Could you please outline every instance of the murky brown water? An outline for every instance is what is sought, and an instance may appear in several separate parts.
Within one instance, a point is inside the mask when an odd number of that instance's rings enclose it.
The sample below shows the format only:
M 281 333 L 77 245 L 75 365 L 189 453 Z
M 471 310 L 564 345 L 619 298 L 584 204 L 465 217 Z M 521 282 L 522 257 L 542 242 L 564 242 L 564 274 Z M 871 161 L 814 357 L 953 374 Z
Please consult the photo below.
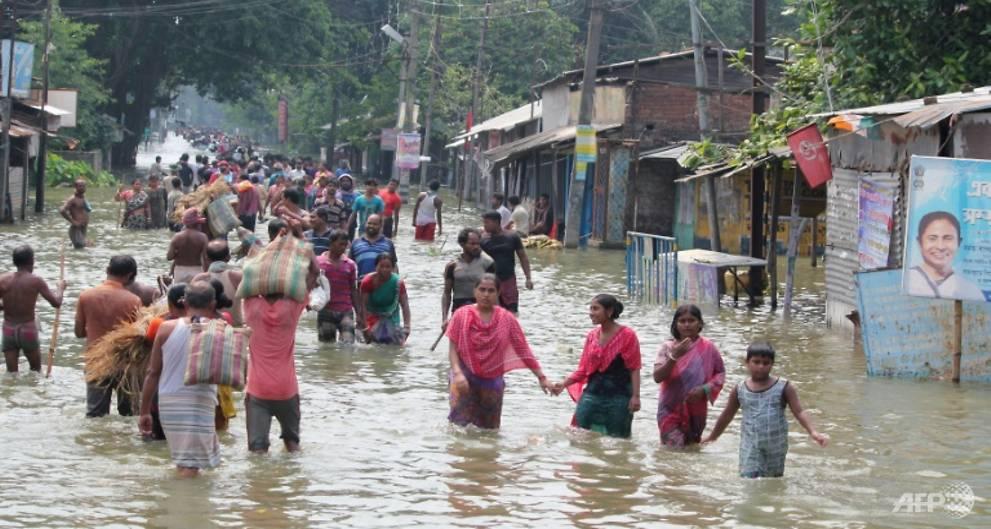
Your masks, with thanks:
M 165 272 L 166 232 L 133 233 L 114 229 L 117 206 L 103 190 L 90 193 L 95 210 L 90 234 L 97 246 L 67 255 L 68 290 L 55 372 L 49 380 L 30 374 L 0 376 L 0 442 L 6 455 L 0 463 L 0 527 L 649 527 L 700 526 L 739 527 L 988 527 L 991 518 L 981 498 L 964 520 L 953 520 L 938 508 L 936 513 L 892 514 L 894 503 L 903 493 L 935 493 L 954 481 L 965 481 L 983 499 L 991 488 L 991 391 L 984 385 L 866 379 L 863 359 L 852 353 L 848 338 L 825 330 L 821 311 L 822 271 L 800 266 L 799 316 L 790 326 L 766 311 L 727 307 L 706 310 L 706 334 L 722 347 L 731 384 L 742 380 L 744 346 L 755 337 L 770 337 L 781 353 L 776 371 L 798 383 L 802 400 L 833 444 L 825 450 L 812 446 L 794 419 L 785 479 L 750 481 L 737 479 L 738 418 L 718 444 L 695 453 L 660 450 L 655 420 L 657 386 L 644 369 L 643 410 L 635 418 L 633 439 L 620 441 L 568 429 L 573 405 L 566 397 L 544 397 L 528 373 L 509 374 L 502 430 L 496 433 L 454 428 L 447 424 L 446 348 L 428 351 L 439 330 L 440 277 L 443 263 L 457 253 L 456 244 L 414 245 L 407 227 L 399 239 L 400 264 L 412 298 L 414 332 L 406 349 L 318 345 L 314 317 L 306 314 L 297 334 L 297 358 L 302 400 L 302 453 L 290 455 L 277 448 L 267 457 L 247 454 L 243 413 L 222 438 L 223 465 L 195 480 L 175 479 L 165 443 L 145 444 L 137 436 L 134 418 L 85 419 L 80 340 L 73 337 L 71 323 L 78 292 L 101 281 L 108 257 L 119 252 L 136 255 L 143 279 Z M 625 284 L 622 252 L 534 252 L 536 291 L 522 293 L 522 323 L 548 375 L 559 379 L 575 367 L 588 323 L 585 302 L 599 292 L 623 293 Z M 50 280 L 57 278 L 57 255 L 66 225 L 53 210 L 69 190 L 54 190 L 48 216 L 0 230 L 0 257 L 7 263 L 10 250 L 19 243 L 32 243 L 38 254 L 37 272 Z M 622 319 L 639 332 L 648 367 L 669 326 L 670 309 L 630 305 Z M 449 227 L 478 223 L 475 216 L 451 214 Z M 46 349 L 53 310 L 41 309 Z M 710 426 L 725 400 L 725 394 L 710 413 Z

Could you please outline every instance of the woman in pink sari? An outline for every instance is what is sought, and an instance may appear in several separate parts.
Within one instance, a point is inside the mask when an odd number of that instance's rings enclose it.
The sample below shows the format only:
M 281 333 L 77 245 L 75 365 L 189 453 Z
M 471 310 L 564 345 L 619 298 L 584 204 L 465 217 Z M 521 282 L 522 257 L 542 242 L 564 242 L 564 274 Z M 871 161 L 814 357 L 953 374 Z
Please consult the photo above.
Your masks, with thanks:
M 672 339 L 662 344 L 655 360 L 653 375 L 655 381 L 661 384 L 657 417 L 662 445 L 673 447 L 682 447 L 699 443 L 706 424 L 708 405 L 715 401 L 725 382 L 725 372 L 721 355 L 715 344 L 700 335 L 704 325 L 700 309 L 694 305 L 682 305 L 676 310 L 671 327 Z
M 450 408 L 449 421 L 460 426 L 471 424 L 481 428 L 496 429 L 500 427 L 503 396 L 505 385 L 502 375 L 511 370 L 529 368 L 546 394 L 551 388 L 528 344 L 518 321 L 512 313 L 498 306 L 498 282 L 494 274 L 483 274 L 475 286 L 475 304 L 462 307 L 456 310 L 446 329 L 446 334 L 450 341 Z

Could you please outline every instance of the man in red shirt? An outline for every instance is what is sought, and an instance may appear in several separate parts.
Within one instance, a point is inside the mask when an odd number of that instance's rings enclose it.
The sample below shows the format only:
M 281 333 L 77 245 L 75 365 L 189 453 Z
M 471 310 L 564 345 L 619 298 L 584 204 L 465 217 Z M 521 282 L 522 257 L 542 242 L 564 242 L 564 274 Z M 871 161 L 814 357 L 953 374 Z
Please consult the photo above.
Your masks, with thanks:
M 401 196 L 397 191 L 399 184 L 397 179 L 390 180 L 386 189 L 380 191 L 380 197 L 383 201 L 385 205 L 382 215 L 384 220 L 383 234 L 388 238 L 392 239 L 398 235 L 399 217 L 400 210 L 403 202 Z
M 87 348 L 122 322 L 133 321 L 143 304 L 139 297 L 125 289 L 124 285 L 137 271 L 136 261 L 129 255 L 119 255 L 112 258 L 106 271 L 107 279 L 99 286 L 85 290 L 81 293 L 77 304 L 74 330 L 77 337 L 86 339 Z M 87 417 L 97 417 L 109 415 L 113 389 L 118 381 L 108 380 L 97 383 L 87 383 Z M 128 396 L 117 391 L 117 409 L 121 416 L 132 416 L 134 411 Z
M 245 299 L 243 303 L 243 314 L 246 325 L 252 329 L 249 341 L 250 358 L 246 389 L 245 406 L 249 451 L 257 453 L 268 452 L 271 423 L 273 416 L 280 422 L 281 437 L 287 450 L 291 452 L 299 450 L 300 399 L 294 359 L 295 333 L 301 315 L 306 305 L 306 301 L 297 301 L 279 294 Z M 307 291 L 314 289 L 319 269 L 312 259 L 307 277 Z

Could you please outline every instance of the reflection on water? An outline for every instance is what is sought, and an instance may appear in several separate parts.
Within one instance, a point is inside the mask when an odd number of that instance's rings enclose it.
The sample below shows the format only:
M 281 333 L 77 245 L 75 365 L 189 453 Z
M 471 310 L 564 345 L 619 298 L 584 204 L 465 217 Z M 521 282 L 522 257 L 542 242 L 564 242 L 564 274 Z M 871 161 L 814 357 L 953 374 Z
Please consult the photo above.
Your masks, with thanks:
M 823 271 L 799 262 L 796 321 L 788 325 L 767 309 L 706 308 L 706 333 L 723 351 L 730 387 L 744 378 L 743 353 L 749 341 L 768 336 L 780 350 L 775 372 L 794 381 L 819 428 L 833 438 L 825 451 L 813 445 L 793 420 L 785 479 L 746 481 L 736 478 L 739 417 L 718 443 L 700 450 L 679 452 L 659 448 L 655 421 L 657 385 L 648 380 L 654 352 L 667 335 L 671 309 L 630 305 L 621 320 L 639 331 L 644 353 L 643 409 L 635 418 L 632 440 L 611 439 L 567 428 L 575 405 L 566 397 L 543 396 L 528 372 L 508 374 L 502 431 L 489 432 L 451 427 L 447 422 L 447 343 L 428 351 L 439 332 L 442 267 L 459 252 L 451 238 L 446 245 L 414 243 L 406 221 L 398 240 L 401 273 L 407 281 L 413 309 L 413 333 L 406 349 L 318 344 L 313 314 L 304 315 L 297 336 L 297 358 L 302 400 L 302 453 L 289 455 L 275 442 L 268 456 L 247 454 L 243 410 L 221 437 L 223 466 L 192 481 L 174 477 L 165 443 L 142 443 L 132 418 L 85 419 L 80 340 L 72 337 L 72 319 L 80 290 L 100 282 L 112 254 L 133 253 L 145 281 L 165 271 L 166 232 L 125 232 L 113 226 L 119 211 L 108 190 L 93 190 L 93 248 L 66 253 L 68 288 L 53 378 L 47 380 L 28 372 L 0 377 L 0 440 L 7 454 L 0 466 L 0 527 L 482 527 L 641 527 L 678 526 L 762 527 L 988 527 L 986 503 L 978 501 L 972 514 L 958 522 L 941 513 L 892 514 L 893 503 L 904 493 L 934 493 L 955 479 L 968 483 L 981 498 L 991 495 L 990 390 L 984 385 L 866 379 L 863 359 L 853 353 L 849 338 L 823 328 Z M 622 252 L 531 252 L 536 290 L 521 292 L 521 321 L 548 375 L 557 380 L 575 368 L 588 325 L 586 302 L 598 292 L 624 293 L 625 283 Z M 23 241 L 35 246 L 38 274 L 56 280 L 59 246 L 67 227 L 53 210 L 70 190 L 51 190 L 48 216 L 0 229 L 0 260 Z M 475 215 L 449 213 L 448 232 L 479 223 Z M 47 347 L 54 312 L 41 302 L 43 347 Z M 185 145 L 176 141 L 162 154 L 166 161 L 175 160 Z M 710 427 L 725 403 L 725 393 L 710 412 Z

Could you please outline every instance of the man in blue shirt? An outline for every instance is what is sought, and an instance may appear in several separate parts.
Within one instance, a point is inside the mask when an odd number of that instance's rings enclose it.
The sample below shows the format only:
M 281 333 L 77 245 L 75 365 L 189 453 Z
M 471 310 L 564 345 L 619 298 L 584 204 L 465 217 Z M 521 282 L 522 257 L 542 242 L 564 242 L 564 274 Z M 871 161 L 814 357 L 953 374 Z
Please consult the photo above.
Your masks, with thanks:
M 378 193 L 378 182 L 373 178 L 369 178 L 366 182 L 366 189 L 364 194 L 356 198 L 353 204 L 349 225 L 353 225 L 357 222 L 357 229 L 358 233 L 364 233 L 367 221 L 370 216 L 380 214 L 384 211 L 385 205 Z
M 375 261 L 377 256 L 382 253 L 388 253 L 396 265 L 394 272 L 398 273 L 398 266 L 395 248 L 391 240 L 385 237 L 381 232 L 382 220 L 380 215 L 374 214 L 367 218 L 365 234 L 351 244 L 350 257 L 357 264 L 358 280 L 366 275 L 375 271 Z

